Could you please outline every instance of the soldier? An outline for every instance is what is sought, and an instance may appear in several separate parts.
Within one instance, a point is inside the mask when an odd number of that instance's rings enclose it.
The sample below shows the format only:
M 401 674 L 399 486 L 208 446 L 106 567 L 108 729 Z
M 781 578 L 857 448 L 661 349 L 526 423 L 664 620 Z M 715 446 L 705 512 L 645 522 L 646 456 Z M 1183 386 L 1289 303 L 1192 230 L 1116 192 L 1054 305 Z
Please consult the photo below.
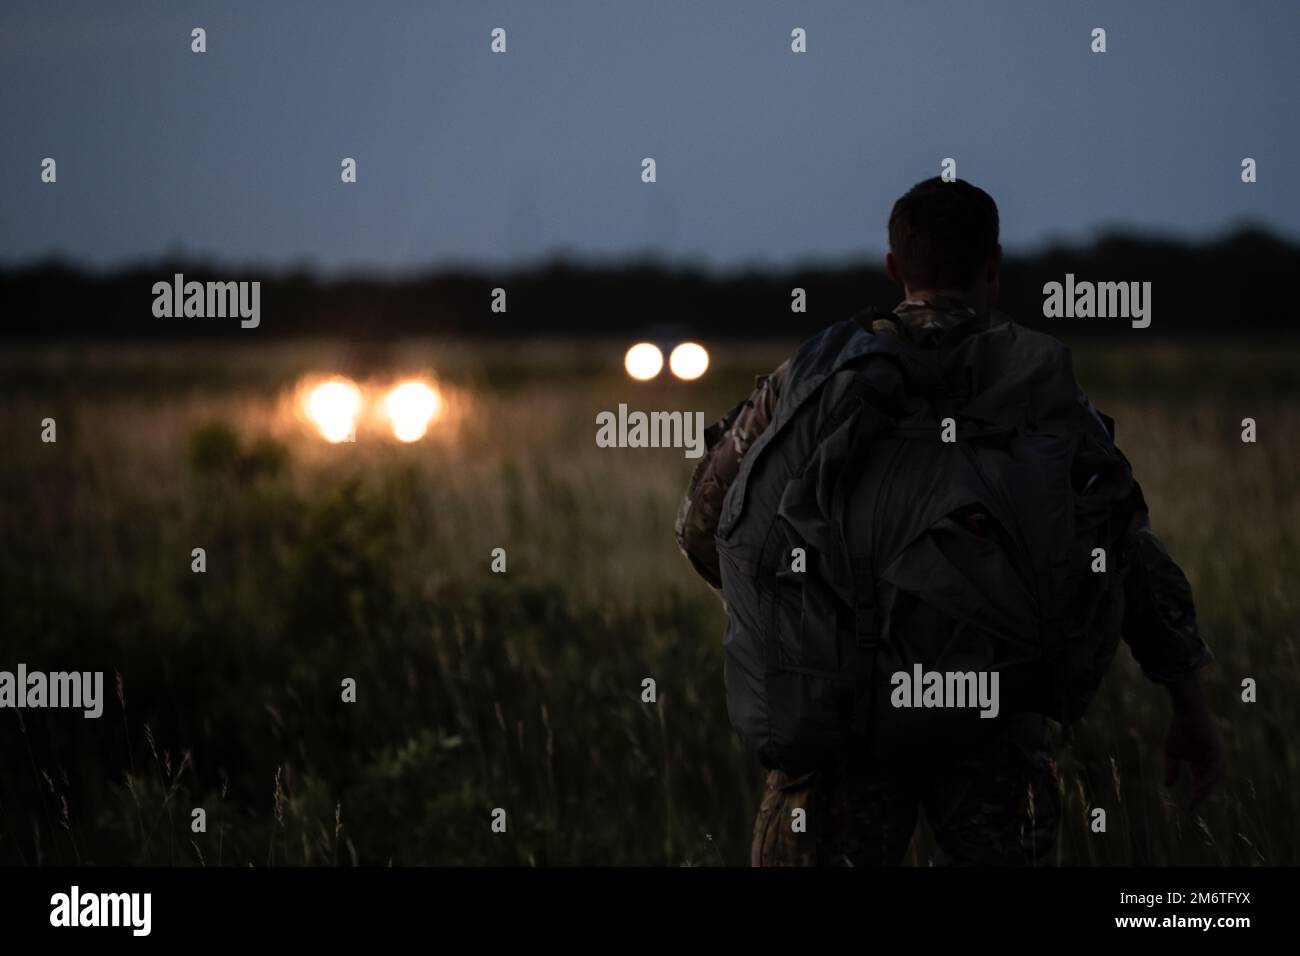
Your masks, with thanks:
M 896 864 L 901 861 L 923 806 L 942 851 L 957 864 L 1028 864 L 1040 859 L 1055 844 L 1061 798 L 1054 760 L 1058 729 L 1055 722 L 1035 713 L 1012 712 L 988 722 L 995 727 L 974 744 L 948 750 L 937 740 L 924 756 L 869 763 L 855 750 L 797 776 L 769 768 L 754 829 L 751 859 L 755 866 Z M 873 334 L 897 337 L 920 349 L 937 346 L 946 332 L 962 322 L 982 325 L 1007 320 L 991 310 L 998 296 L 1001 254 L 997 206 L 988 194 L 964 181 L 944 182 L 938 177 L 917 184 L 892 207 L 886 272 L 904 291 L 903 303 L 870 323 Z M 1202 799 L 1218 776 L 1219 747 L 1196 671 L 1213 657 L 1199 636 L 1189 583 L 1152 530 L 1139 489 L 1136 509 L 1123 539 L 1123 558 L 1130 570 L 1124 582 L 1125 609 L 1121 632 L 1147 678 L 1168 689 L 1174 710 L 1165 741 L 1166 785 L 1173 785 L 1184 763 L 1190 767 L 1193 806 Z M 723 500 L 750 448 L 773 420 L 790 372 L 789 360 L 757 382 L 754 392 L 705 432 L 708 451 L 695 470 L 676 522 L 677 543 L 700 575 L 717 590 L 722 585 L 715 539 Z M 800 808 L 814 825 L 798 829 L 790 823 Z M 1091 415 L 1104 419 L 1080 389 L 1079 400 Z

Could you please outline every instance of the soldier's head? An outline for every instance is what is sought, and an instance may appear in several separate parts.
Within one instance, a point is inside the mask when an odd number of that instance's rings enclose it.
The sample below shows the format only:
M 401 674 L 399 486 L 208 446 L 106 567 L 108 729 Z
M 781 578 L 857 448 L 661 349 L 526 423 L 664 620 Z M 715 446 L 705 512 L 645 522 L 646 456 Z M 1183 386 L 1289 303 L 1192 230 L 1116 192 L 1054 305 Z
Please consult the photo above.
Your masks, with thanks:
M 888 226 L 890 250 L 886 257 L 886 270 L 890 278 L 902 286 L 908 299 L 923 293 L 953 295 L 974 306 L 992 305 L 998 296 L 1001 253 L 998 209 L 993 199 L 981 189 L 961 180 L 946 182 L 938 176 L 918 183 L 894 204 Z

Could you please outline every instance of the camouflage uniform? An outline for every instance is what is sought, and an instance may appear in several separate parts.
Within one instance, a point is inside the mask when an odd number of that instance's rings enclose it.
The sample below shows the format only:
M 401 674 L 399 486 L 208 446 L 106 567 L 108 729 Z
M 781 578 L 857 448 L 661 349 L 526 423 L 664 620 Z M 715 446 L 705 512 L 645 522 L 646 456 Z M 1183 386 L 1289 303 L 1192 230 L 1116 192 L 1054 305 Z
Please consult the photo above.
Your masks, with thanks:
M 895 865 L 901 862 L 913 835 L 919 808 L 923 805 L 935 837 L 951 864 L 1020 865 L 1033 863 L 1053 847 L 1060 814 L 1060 797 L 1050 722 L 1036 715 L 1020 714 L 1003 722 L 1006 726 L 964 751 L 936 754 L 888 766 L 873 766 L 863 759 L 844 756 L 837 765 L 792 777 L 778 770 L 768 771 L 754 831 L 750 862 L 755 866 Z M 806 832 L 796 832 L 793 825 L 797 808 L 805 810 Z
M 933 750 L 922 758 L 882 766 L 848 753 L 836 764 L 794 777 L 777 770 L 768 771 L 754 831 L 751 860 L 754 865 L 851 865 L 899 863 L 909 843 L 920 807 L 924 807 L 939 845 L 952 862 L 962 864 L 1024 864 L 1040 858 L 1054 845 L 1061 799 L 1054 758 L 1057 748 L 1057 725 L 1041 715 L 1020 713 L 993 719 L 985 738 L 962 751 Z M 1212 658 L 1198 632 L 1189 584 L 1149 525 L 1145 502 L 1141 502 L 1124 545 L 1130 572 L 1126 579 L 1123 636 L 1144 672 L 1154 682 L 1169 682 L 1195 670 Z M 695 470 L 675 523 L 678 543 L 699 574 L 717 590 L 721 585 L 715 535 L 722 503 L 747 451 L 773 420 L 789 365 L 788 360 L 770 375 L 757 378 L 754 393 L 706 431 L 707 453 Z M 932 296 L 898 305 L 891 319 L 874 320 L 873 333 L 900 336 L 920 348 L 936 345 L 946 331 L 974 316 L 991 323 L 997 313 L 979 312 L 952 298 Z M 805 810 L 806 832 L 796 832 L 792 824 L 795 810 Z M 1100 417 L 1081 390 L 1079 400 Z

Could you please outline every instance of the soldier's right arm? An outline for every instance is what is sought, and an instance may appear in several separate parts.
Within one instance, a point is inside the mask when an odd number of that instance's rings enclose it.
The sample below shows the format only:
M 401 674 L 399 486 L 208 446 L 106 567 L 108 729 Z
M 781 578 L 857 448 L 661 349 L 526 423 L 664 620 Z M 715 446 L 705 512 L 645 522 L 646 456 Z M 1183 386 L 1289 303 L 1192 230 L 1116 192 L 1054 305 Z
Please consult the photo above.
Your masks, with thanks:
M 675 530 L 678 546 L 700 575 L 714 588 L 722 587 L 715 538 L 723 500 L 738 472 L 745 455 L 771 423 L 789 365 L 788 360 L 769 375 L 758 378 L 752 394 L 706 431 L 707 453 L 696 468 L 678 512 Z
M 1146 506 L 1139 489 L 1134 492 L 1141 502 L 1131 521 L 1125 541 L 1125 560 L 1129 568 L 1125 581 L 1125 612 L 1121 632 L 1145 675 L 1154 682 L 1171 685 L 1190 675 L 1214 658 L 1211 651 L 1199 634 L 1191 588 L 1185 575 L 1151 527 Z
M 1185 575 L 1151 527 L 1147 504 L 1136 480 L 1133 492 L 1134 511 L 1123 541 L 1123 559 L 1129 570 L 1125 578 L 1125 614 L 1121 629 L 1123 637 L 1146 676 L 1157 684 L 1173 685 L 1193 674 L 1214 657 L 1199 633 L 1191 588 Z M 1097 417 L 1113 442 L 1115 422 L 1096 409 L 1083 391 L 1079 389 L 1080 400 L 1091 414 Z
M 1120 631 L 1147 678 L 1168 688 L 1174 710 L 1165 740 L 1166 786 L 1175 784 L 1185 763 L 1190 770 L 1192 807 L 1202 801 L 1219 776 L 1221 750 L 1211 714 L 1196 673 L 1214 656 L 1199 634 L 1190 584 L 1151 527 L 1147 506 L 1139 486 L 1134 482 L 1134 511 L 1124 539 L 1124 560 L 1129 569 L 1124 581 L 1125 612 Z M 1096 414 L 1113 440 L 1114 422 L 1099 412 L 1083 397 L 1090 411 Z

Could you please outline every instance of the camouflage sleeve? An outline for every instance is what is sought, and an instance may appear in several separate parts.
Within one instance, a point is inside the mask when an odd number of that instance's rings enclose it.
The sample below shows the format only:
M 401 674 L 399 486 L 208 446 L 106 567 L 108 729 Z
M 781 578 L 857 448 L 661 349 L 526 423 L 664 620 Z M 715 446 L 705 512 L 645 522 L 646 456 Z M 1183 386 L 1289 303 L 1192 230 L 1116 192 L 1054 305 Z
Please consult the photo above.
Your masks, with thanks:
M 1122 627 L 1123 636 L 1146 676 L 1156 682 L 1167 683 L 1196 670 L 1213 659 L 1212 653 L 1199 635 L 1191 589 L 1186 577 L 1150 526 L 1144 502 L 1133 516 L 1125 541 L 1128 572 L 1125 582 L 1125 615 Z
M 705 431 L 707 452 L 695 469 L 678 512 L 675 529 L 678 545 L 700 575 L 714 588 L 721 588 L 719 562 L 714 541 L 723 500 L 738 472 L 744 456 L 755 441 L 771 423 L 788 366 L 788 360 L 770 375 L 758 377 L 753 394 Z

